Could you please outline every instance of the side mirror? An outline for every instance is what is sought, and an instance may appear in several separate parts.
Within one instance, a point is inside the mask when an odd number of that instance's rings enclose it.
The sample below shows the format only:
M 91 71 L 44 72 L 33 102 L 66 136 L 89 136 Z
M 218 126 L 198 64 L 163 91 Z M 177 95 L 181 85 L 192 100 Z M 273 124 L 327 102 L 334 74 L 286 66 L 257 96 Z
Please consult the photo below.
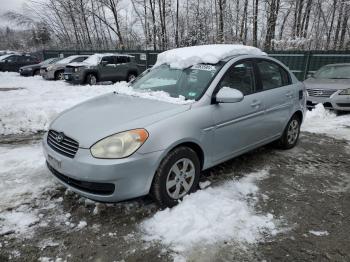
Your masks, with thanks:
M 234 89 L 227 87 L 222 87 L 216 95 L 216 102 L 219 103 L 235 103 L 239 102 L 243 100 L 244 96 L 242 92 L 236 89 Z
M 106 66 L 108 63 L 108 61 L 104 61 L 104 59 L 101 63 L 102 66 Z

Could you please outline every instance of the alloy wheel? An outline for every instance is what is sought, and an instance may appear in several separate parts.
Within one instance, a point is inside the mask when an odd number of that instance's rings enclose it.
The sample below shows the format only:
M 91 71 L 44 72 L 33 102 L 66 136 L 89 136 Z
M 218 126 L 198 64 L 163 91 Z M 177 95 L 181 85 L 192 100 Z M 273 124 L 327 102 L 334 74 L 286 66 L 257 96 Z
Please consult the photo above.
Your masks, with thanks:
M 294 144 L 298 137 L 299 133 L 299 124 L 298 120 L 294 119 L 290 122 L 287 133 L 287 139 L 289 144 Z
M 190 159 L 186 158 L 182 158 L 175 163 L 171 168 L 168 174 L 166 181 L 166 189 L 169 196 L 173 199 L 179 199 L 186 195 L 190 190 L 194 182 L 196 172 L 194 163 Z

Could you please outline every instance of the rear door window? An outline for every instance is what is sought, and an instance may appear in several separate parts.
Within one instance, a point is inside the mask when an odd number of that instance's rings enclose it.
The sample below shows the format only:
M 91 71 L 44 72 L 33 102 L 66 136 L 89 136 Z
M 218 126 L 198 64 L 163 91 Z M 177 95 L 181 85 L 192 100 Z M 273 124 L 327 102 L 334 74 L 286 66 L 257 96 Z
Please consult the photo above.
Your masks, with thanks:
M 123 64 L 129 62 L 129 61 L 128 57 L 123 56 L 119 56 L 118 58 L 117 56 L 117 63 L 119 64 Z
M 107 57 L 103 57 L 102 61 L 104 61 L 108 64 L 116 64 L 116 57 L 114 56 L 105 56 Z
M 290 79 L 289 74 L 286 72 L 287 71 L 277 64 L 272 62 L 263 60 L 259 60 L 258 62 L 257 60 L 257 67 L 259 71 L 262 87 L 263 91 L 272 89 L 288 85 L 290 84 Z

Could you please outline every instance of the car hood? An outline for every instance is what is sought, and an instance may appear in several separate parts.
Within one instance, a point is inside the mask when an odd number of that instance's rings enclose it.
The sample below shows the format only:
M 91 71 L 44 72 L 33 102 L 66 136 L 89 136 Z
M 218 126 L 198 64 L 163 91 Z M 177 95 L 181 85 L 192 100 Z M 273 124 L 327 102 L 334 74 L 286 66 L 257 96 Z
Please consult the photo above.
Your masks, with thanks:
M 180 113 L 190 109 L 191 105 L 174 104 L 155 100 L 118 94 L 115 92 L 100 96 L 79 104 L 61 113 L 51 124 L 50 129 L 61 132 L 73 139 L 79 142 L 79 147 L 84 148 L 90 148 L 93 144 L 102 139 L 113 134 L 136 128 L 144 128 L 153 123 Z
M 38 64 L 32 64 L 34 65 L 29 65 L 21 67 L 20 69 L 29 69 L 32 68 L 30 69 L 37 68 L 38 68 L 42 65 Z
M 310 78 L 306 80 L 305 79 L 304 83 L 307 89 L 327 89 L 340 90 L 350 88 L 350 79 L 320 79 Z

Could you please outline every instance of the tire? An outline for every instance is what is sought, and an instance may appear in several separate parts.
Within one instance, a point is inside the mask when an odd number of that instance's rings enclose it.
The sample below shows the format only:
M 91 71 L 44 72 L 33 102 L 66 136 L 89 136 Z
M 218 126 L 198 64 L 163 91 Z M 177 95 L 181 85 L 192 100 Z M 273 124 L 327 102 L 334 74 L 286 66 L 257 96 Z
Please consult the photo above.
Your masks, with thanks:
M 89 85 L 96 85 L 97 83 L 97 77 L 93 74 L 88 74 L 86 78 L 86 83 Z
M 64 71 L 59 71 L 55 73 L 55 80 L 64 80 Z
M 294 147 L 297 144 L 300 133 L 301 120 L 299 116 L 295 114 L 289 121 L 283 133 L 282 137 L 278 140 L 278 144 L 279 148 L 284 149 L 290 149 Z
M 133 72 L 132 72 L 130 72 L 127 77 L 127 82 L 132 82 L 135 78 L 136 80 L 137 74 Z
M 196 153 L 191 149 L 187 147 L 178 147 L 169 153 L 162 161 L 155 174 L 150 192 L 152 196 L 161 208 L 174 206 L 185 196 L 197 190 L 199 181 L 200 173 L 200 162 Z

